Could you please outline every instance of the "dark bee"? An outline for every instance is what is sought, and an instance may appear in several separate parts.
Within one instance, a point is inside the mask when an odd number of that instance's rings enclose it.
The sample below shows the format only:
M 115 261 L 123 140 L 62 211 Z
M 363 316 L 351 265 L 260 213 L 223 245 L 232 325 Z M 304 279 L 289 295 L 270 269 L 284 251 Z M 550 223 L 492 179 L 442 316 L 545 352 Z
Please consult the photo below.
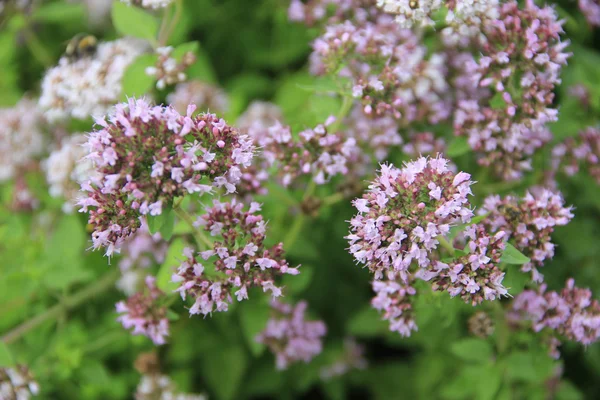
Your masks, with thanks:
M 409 3 L 409 7 L 414 10 L 415 9 L 419 7 L 419 3 L 418 0 L 410 0 Z
M 517 221 L 521 218 L 522 214 L 518 207 L 517 207 L 513 205 L 508 204 L 504 205 L 499 205 L 498 210 L 504 215 L 507 220 L 512 221 Z
M 65 55 L 69 58 L 73 60 L 79 59 L 84 57 L 91 56 L 96 52 L 98 42 L 96 37 L 90 34 L 80 33 L 73 37 L 68 43 L 65 51 Z

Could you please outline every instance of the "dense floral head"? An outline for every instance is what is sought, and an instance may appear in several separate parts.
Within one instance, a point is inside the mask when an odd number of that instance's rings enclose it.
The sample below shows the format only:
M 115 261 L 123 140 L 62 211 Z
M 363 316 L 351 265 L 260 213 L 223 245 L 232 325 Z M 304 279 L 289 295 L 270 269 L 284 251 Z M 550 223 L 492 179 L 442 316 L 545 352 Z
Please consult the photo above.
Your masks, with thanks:
M 15 172 L 21 168 L 23 168 L 36 156 L 42 152 L 44 143 L 43 136 L 41 129 L 42 123 L 42 119 L 38 111 L 35 102 L 24 97 L 15 107 L 0 109 L 0 183 L 15 176 Z
M 371 301 L 372 307 L 379 311 L 383 312 L 383 319 L 389 322 L 389 327 L 390 331 L 396 332 L 405 337 L 410 336 L 413 331 L 417 331 L 418 329 L 414 316 L 413 303 L 413 298 L 416 294 L 416 290 L 412 285 L 412 277 L 407 278 L 396 272 L 387 272 L 385 280 L 376 280 L 372 282 L 372 288 L 376 295 Z
M 34 379 L 29 369 L 24 365 L 19 365 L 12 367 L 0 367 L 0 398 L 8 400 L 27 400 L 34 396 L 38 395 L 40 390 L 38 383 Z
M 451 297 L 459 296 L 467 303 L 476 305 L 485 300 L 495 300 L 503 296 L 507 296 L 509 291 L 501 284 L 505 274 L 498 267 L 502 252 L 505 247 L 504 238 L 505 234 L 502 230 L 491 236 L 487 233 L 483 225 L 477 224 L 466 228 L 464 235 L 468 242 L 461 253 L 465 253 L 449 262 L 435 261 L 430 269 L 422 269 L 417 272 L 416 276 L 424 280 L 432 282 L 432 289 L 447 291 Z
M 420 158 L 399 169 L 391 165 L 382 165 L 380 174 L 371 184 L 367 193 L 353 202 L 359 213 L 350 221 L 351 233 L 347 238 L 350 244 L 350 251 L 358 262 L 367 266 L 377 279 L 381 279 L 386 271 L 406 271 L 414 259 L 422 268 L 430 265 L 429 253 L 438 246 L 437 236 L 446 235 L 454 224 L 469 222 L 473 214 L 467 197 L 472 194 L 470 175 L 463 172 L 455 174 L 448 169 L 448 160 L 439 157 L 433 158 Z
M 572 208 L 564 206 L 564 201 L 561 195 L 552 192 L 546 189 L 540 189 L 528 193 L 521 199 L 511 196 L 501 197 L 496 195 L 486 198 L 479 214 L 488 214 L 482 222 L 490 232 L 506 232 L 506 240 L 511 240 L 517 249 L 532 260 L 523 266 L 523 271 L 531 271 L 533 281 L 543 281 L 543 276 L 537 271 L 537 267 L 542 267 L 545 260 L 553 258 L 555 245 L 551 241 L 551 235 L 556 226 L 566 225 L 573 217 Z
M 291 0 L 288 12 L 289 19 L 293 21 L 300 21 L 310 26 L 323 22 L 332 23 L 337 23 L 344 20 L 353 20 L 357 22 L 364 22 L 371 18 L 377 18 L 380 14 L 379 10 L 375 7 L 377 0 L 310 0 L 306 1 L 298 0 Z
M 89 221 L 94 227 L 93 240 L 95 248 L 106 247 L 108 256 L 118 248 L 122 241 L 140 226 L 139 215 L 156 216 L 177 197 L 194 193 L 209 193 L 216 188 L 224 187 L 229 194 L 234 192 L 242 174 L 241 169 L 251 164 L 254 148 L 251 141 L 226 124 L 224 120 L 210 114 L 191 116 L 196 106 L 190 105 L 186 116 L 180 115 L 171 107 L 151 106 L 143 99 L 130 99 L 128 103 L 117 105 L 107 120 L 101 119 L 96 121 L 101 128 L 91 133 L 87 144 L 89 154 L 87 158 L 93 161 L 99 176 L 81 186 L 88 195 L 77 203 L 90 215 Z
M 275 285 L 275 277 L 283 274 L 298 275 L 298 268 L 291 268 L 285 259 L 282 242 L 270 248 L 265 245 L 266 233 L 266 223 L 261 215 L 257 213 L 260 209 L 259 203 L 252 203 L 248 210 L 244 210 L 244 205 L 234 200 L 229 203 L 221 203 L 215 200 L 213 207 L 207 209 L 207 213 L 199 217 L 195 225 L 217 240 L 213 242 L 206 240 L 211 246 L 205 251 L 195 252 L 190 248 L 184 249 L 184 261 L 173 276 L 172 281 L 180 285 L 177 290 L 183 298 L 190 296 L 195 302 L 189 310 L 190 314 L 209 314 L 215 311 L 227 311 L 232 300 L 231 293 L 234 289 L 238 302 L 248 298 L 248 290 L 253 287 L 259 287 L 265 292 L 270 292 L 273 298 L 282 296 L 282 290 Z
M 256 341 L 267 345 L 276 358 L 276 367 L 281 370 L 286 369 L 290 364 L 300 361 L 309 362 L 322 351 L 322 338 L 327 332 L 325 324 L 321 321 L 307 321 L 305 314 L 308 304 L 304 301 L 300 302 L 294 306 L 274 300 L 271 304 L 273 311 L 273 316 L 268 321 L 264 331 L 256 337 Z
M 126 69 L 137 57 L 148 49 L 147 43 L 140 40 L 127 38 L 99 44 L 95 54 L 91 57 L 85 57 L 75 60 L 65 57 L 61 58 L 58 65 L 48 70 L 42 82 L 41 93 L 39 105 L 45 111 L 44 115 L 51 121 L 62 120 L 69 118 L 84 119 L 106 114 L 114 104 L 118 102 L 122 94 L 122 86 L 121 81 Z
M 135 395 L 135 400 L 208 400 L 207 396 L 203 394 L 195 394 L 183 393 L 179 391 L 174 383 L 169 376 L 158 373 L 143 374 L 137 387 Z
M 120 316 L 116 319 L 123 324 L 124 329 L 129 329 L 133 328 L 132 335 L 144 335 L 151 339 L 155 344 L 160 345 L 166 343 L 166 338 L 169 334 L 169 322 L 166 316 L 167 312 L 167 308 L 163 303 L 165 294 L 155 286 L 155 277 L 149 276 L 145 279 L 146 287 L 141 291 L 128 298 L 126 302 L 122 301 L 116 304 L 116 309 Z
M 572 176 L 579 172 L 581 168 L 585 170 L 600 184 L 600 129 L 593 127 L 589 127 L 584 130 L 576 137 L 567 138 L 564 142 L 557 145 L 553 150 L 553 173 L 562 172 L 568 176 Z
M 514 319 L 531 321 L 533 330 L 538 332 L 546 328 L 572 340 L 588 345 L 594 343 L 600 339 L 600 304 L 592 298 L 591 290 L 575 287 L 573 279 L 569 279 L 561 292 L 546 291 L 546 285 L 541 285 L 538 291 L 526 290 L 516 297 L 513 303 Z
M 171 4 L 175 0 L 119 0 L 123 3 L 130 5 L 134 5 L 150 9 L 156 9 L 165 8 Z
M 173 85 L 185 81 L 187 77 L 185 70 L 196 61 L 196 57 L 192 51 L 183 54 L 180 60 L 176 59 L 173 53 L 174 49 L 170 46 L 165 47 L 156 48 L 157 60 L 154 66 L 147 67 L 145 71 L 148 76 L 156 77 L 157 81 L 156 87 L 161 90 L 164 89 L 168 85 Z
M 368 366 L 368 362 L 365 356 L 365 347 L 357 342 L 353 337 L 348 337 L 344 339 L 342 353 L 338 359 L 331 364 L 321 368 L 319 376 L 326 381 L 336 377 L 342 376 L 354 369 L 365 370 Z
M 185 113 L 189 104 L 196 104 L 198 109 L 205 110 L 212 113 L 221 114 L 227 112 L 229 108 L 229 100 L 225 91 L 219 87 L 202 81 L 192 80 L 192 81 L 181 83 L 177 85 L 174 91 L 167 96 L 168 103 L 180 113 Z

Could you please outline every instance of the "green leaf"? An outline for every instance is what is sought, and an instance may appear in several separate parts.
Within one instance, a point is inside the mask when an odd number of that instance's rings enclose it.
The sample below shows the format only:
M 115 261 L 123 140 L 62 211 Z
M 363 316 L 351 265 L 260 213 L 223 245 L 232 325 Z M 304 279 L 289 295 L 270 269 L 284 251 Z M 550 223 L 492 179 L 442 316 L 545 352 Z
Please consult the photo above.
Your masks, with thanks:
M 153 234 L 159 232 L 162 234 L 161 228 L 165 227 L 165 233 L 168 234 L 168 238 L 164 238 L 165 240 L 169 240 L 173 232 L 175 221 L 174 222 L 175 216 L 172 210 L 172 205 L 168 204 L 170 205 L 163 206 L 161 215 L 156 216 L 146 215 L 147 222 L 150 233 Z
M 250 294 L 249 299 L 239 303 L 237 312 L 240 322 L 243 335 L 250 350 L 254 356 L 259 356 L 263 351 L 265 347 L 263 344 L 256 342 L 256 336 L 264 329 L 271 314 L 271 309 L 267 301 L 263 301 L 265 297 L 260 295 L 257 290 L 256 295 Z
M 181 44 L 174 49 L 173 54 L 174 58 L 180 60 L 186 52 L 190 51 L 194 53 L 196 57 L 196 61 L 186 70 L 186 75 L 190 78 L 198 79 L 206 82 L 213 83 L 217 83 L 217 77 L 209 57 L 201 46 L 199 42 L 195 41 Z
M 492 109 L 501 110 L 506 108 L 506 103 L 502 96 L 502 92 L 497 92 L 490 100 L 490 105 Z
M 151 91 L 155 83 L 155 77 L 146 74 L 146 68 L 155 65 L 158 57 L 154 54 L 142 54 L 135 59 L 127 68 L 124 73 L 122 80 L 122 100 L 126 100 L 126 98 L 143 96 Z
M 200 46 L 199 42 L 195 41 L 184 43 L 179 45 L 173 50 L 172 57 L 178 61 L 182 61 L 184 55 L 190 52 L 195 55 L 198 53 Z
M 32 19 L 36 21 L 64 24 L 67 21 L 81 21 L 86 19 L 86 11 L 83 3 L 50 2 L 46 2 L 37 7 L 35 7 Z
M 350 320 L 347 327 L 347 331 L 352 335 L 360 337 L 368 337 L 377 336 L 385 333 L 389 330 L 387 322 L 382 320 L 382 319 L 378 312 L 369 305 L 367 305 L 357 314 Z
M 237 391 L 241 389 L 240 385 L 247 367 L 247 357 L 243 347 L 232 343 L 225 342 L 222 340 L 214 344 L 212 351 L 207 354 L 203 359 L 202 363 L 203 371 L 203 377 L 209 387 L 215 393 L 217 400 L 230 400 L 236 398 Z
M 113 3 L 112 10 L 112 18 L 113 24 L 118 33 L 125 36 L 131 36 L 148 40 L 152 42 L 156 39 L 159 28 L 158 20 L 153 16 L 142 9 L 138 7 L 129 6 L 123 3 L 117 1 Z
M 512 264 L 521 265 L 530 262 L 529 258 L 523 254 L 512 245 L 510 243 L 506 243 L 505 249 L 501 257 L 501 262 L 508 264 Z
M 283 277 L 282 282 L 288 293 L 293 294 L 299 294 L 305 290 L 309 285 L 312 279 L 314 272 L 314 268 L 306 266 L 302 266 L 299 268 L 300 274 L 296 275 L 292 275 L 286 274 Z
M 451 352 L 458 357 L 466 361 L 481 363 L 488 361 L 492 355 L 492 347 L 486 340 L 473 338 L 467 338 L 453 343 L 450 348 Z
M 452 157 L 457 157 L 467 153 L 471 150 L 468 140 L 465 136 L 460 136 L 454 138 L 450 143 L 446 152 L 447 156 Z
M 0 367 L 10 367 L 14 365 L 14 360 L 10 351 L 8 347 L 4 342 L 0 341 Z
M 157 287 L 166 293 L 172 293 L 178 286 L 178 284 L 171 282 L 171 277 L 175 271 L 175 267 L 179 265 L 182 258 L 183 249 L 186 247 L 186 243 L 181 239 L 175 239 L 170 245 L 165 259 L 158 272 L 156 281 Z

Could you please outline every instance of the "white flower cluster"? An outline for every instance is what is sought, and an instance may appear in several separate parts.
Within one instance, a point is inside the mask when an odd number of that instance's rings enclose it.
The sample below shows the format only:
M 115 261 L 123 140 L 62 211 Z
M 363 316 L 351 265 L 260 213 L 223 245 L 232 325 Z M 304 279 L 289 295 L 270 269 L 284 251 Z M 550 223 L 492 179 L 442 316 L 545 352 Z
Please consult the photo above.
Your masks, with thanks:
M 41 130 L 41 117 L 38 112 L 34 101 L 24 98 L 13 108 L 0 109 L 0 183 L 13 177 L 17 168 L 21 166 L 25 166 L 33 157 L 41 153 L 43 149 L 43 136 Z
M 39 102 L 40 107 L 44 110 L 46 118 L 51 122 L 71 117 L 79 119 L 85 119 L 91 116 L 105 115 L 111 107 L 120 100 L 122 89 L 122 78 L 127 67 L 141 54 L 148 48 L 146 42 L 135 39 L 126 38 L 99 44 L 96 53 L 93 57 L 84 57 L 76 60 L 72 60 L 66 57 L 61 58 L 58 65 L 47 72 L 43 80 Z
M 87 152 L 83 146 L 87 141 L 87 137 L 82 134 L 77 134 L 63 139 L 59 148 L 53 151 L 47 159 L 42 164 L 46 174 L 46 178 L 49 185 L 49 192 L 52 197 L 64 197 L 67 201 L 63 206 L 63 211 L 68 213 L 72 212 L 79 189 L 81 183 L 89 180 L 94 170 L 92 162 L 87 159 L 83 159 Z
M 171 93 L 167 96 L 167 102 L 180 113 L 185 113 L 189 104 L 195 104 L 201 110 L 206 110 L 213 113 L 220 114 L 227 112 L 229 109 L 229 99 L 226 92 L 218 86 L 197 80 L 181 83 L 176 86 L 175 91 Z
M 431 18 L 431 14 L 443 6 L 442 0 L 377 0 L 377 6 L 381 8 L 384 12 L 396 15 L 396 21 L 404 28 L 409 28 L 414 25 L 429 26 L 434 24 L 434 22 Z
M 165 8 L 171 4 L 174 0 L 119 0 L 123 3 L 130 5 L 138 5 L 144 8 L 154 9 Z
M 485 37 L 481 32 L 484 25 L 499 18 L 499 0 L 457 0 L 454 9 L 449 10 L 446 18 L 446 22 L 449 26 L 442 30 L 443 39 L 446 44 L 454 46 L 458 45 L 463 46 L 468 46 L 470 41 L 476 39 L 480 41 L 485 41 Z

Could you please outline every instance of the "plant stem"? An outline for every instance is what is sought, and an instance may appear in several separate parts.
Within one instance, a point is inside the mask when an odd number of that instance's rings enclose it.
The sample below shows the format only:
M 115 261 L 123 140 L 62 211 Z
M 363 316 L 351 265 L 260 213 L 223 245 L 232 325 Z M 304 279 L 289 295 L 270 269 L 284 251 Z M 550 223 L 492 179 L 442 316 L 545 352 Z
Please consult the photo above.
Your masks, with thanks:
M 199 246 L 205 245 L 209 248 L 213 248 L 213 243 L 200 231 L 194 226 L 194 222 L 192 218 L 189 213 L 180 207 L 178 207 L 173 209 L 178 217 L 185 221 L 192 229 L 194 238 Z
M 13 343 L 27 333 L 45 322 L 58 318 L 62 314 L 81 305 L 99 294 L 111 289 L 120 275 L 119 269 L 115 269 L 105 275 L 100 279 L 72 295 L 67 297 L 58 304 L 18 326 L 0 338 L 1 341 L 7 344 Z
M 33 31 L 30 26 L 26 25 L 23 32 L 27 46 L 34 58 L 44 66 L 44 67 L 49 68 L 54 64 L 53 57 L 49 54 L 44 46 L 40 41 Z
M 168 8 L 162 23 L 161 27 L 159 35 L 159 46 L 165 46 L 173 32 L 179 21 L 181 17 L 183 9 L 183 5 L 182 0 L 177 0 L 174 4 L 175 10 L 173 17 L 169 22 L 167 27 L 166 21 L 166 17 L 170 10 Z
M 454 256 L 455 254 L 455 250 L 453 246 L 442 236 L 441 235 L 437 237 L 437 239 L 442 247 L 448 251 L 451 256 Z
M 291 248 L 297 239 L 303 227 L 305 221 L 307 217 L 301 213 L 295 218 L 291 227 L 284 239 L 283 243 L 288 249 Z
M 338 114 L 336 117 L 336 121 L 329 127 L 328 131 L 332 133 L 336 133 L 339 129 L 345 118 L 349 112 L 353 104 L 353 98 L 348 96 L 344 96 L 343 99 L 342 105 Z
M 329 206 L 337 203 L 345 199 L 345 197 L 343 193 L 336 193 L 331 195 L 324 198 L 322 202 L 323 207 L 324 206 Z

